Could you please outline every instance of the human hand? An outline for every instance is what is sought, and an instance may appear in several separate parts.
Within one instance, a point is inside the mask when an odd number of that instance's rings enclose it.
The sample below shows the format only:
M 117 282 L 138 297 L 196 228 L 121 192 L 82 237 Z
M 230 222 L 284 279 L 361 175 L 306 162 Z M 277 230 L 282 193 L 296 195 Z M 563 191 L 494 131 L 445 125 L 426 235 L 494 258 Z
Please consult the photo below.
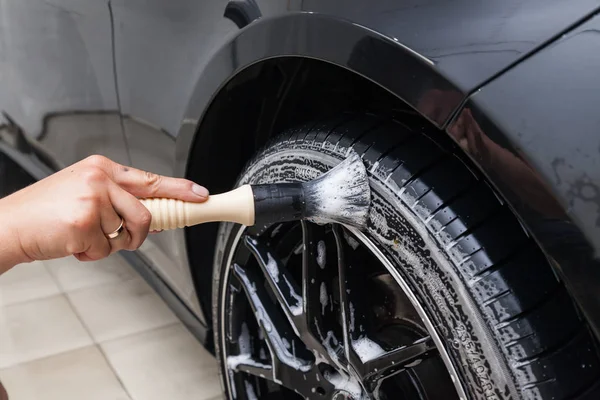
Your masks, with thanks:
M 88 261 L 101 259 L 119 250 L 135 250 L 143 243 L 149 232 L 151 214 L 138 199 L 148 197 L 165 197 L 194 202 L 202 202 L 208 198 L 208 190 L 188 180 L 165 177 L 117 164 L 106 157 L 94 155 L 74 164 L 30 186 L 0 200 L 0 272 L 22 262 L 58 258 L 73 255 L 81 261 Z M 124 222 L 124 230 L 115 238 L 109 239 L 106 235 L 117 230 L 122 218 Z

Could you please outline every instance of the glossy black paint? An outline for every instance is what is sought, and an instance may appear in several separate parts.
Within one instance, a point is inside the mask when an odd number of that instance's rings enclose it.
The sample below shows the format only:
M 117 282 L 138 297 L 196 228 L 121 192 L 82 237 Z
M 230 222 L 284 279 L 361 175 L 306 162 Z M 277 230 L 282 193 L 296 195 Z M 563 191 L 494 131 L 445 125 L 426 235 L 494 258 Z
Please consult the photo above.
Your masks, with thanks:
M 386 0 L 374 2 L 355 1 L 337 2 L 328 2 L 317 0 L 303 1 L 303 10 L 332 15 L 374 30 L 401 43 L 431 61 L 440 72 L 464 92 L 469 92 L 502 70 L 551 39 L 557 34 L 599 7 L 598 2 L 593 0 L 577 1 L 549 0 L 507 0 L 499 2 L 464 0 L 453 1 L 437 0 L 410 0 L 406 1 Z
M 0 89 L 0 109 L 7 113 L 31 139 L 37 141 L 42 152 L 52 159 L 52 164 L 62 166 L 67 165 L 94 153 L 102 154 L 124 163 L 129 163 L 127 151 L 119 120 L 119 110 L 112 61 L 111 18 L 107 3 L 89 0 L 83 1 L 61 0 L 43 1 L 4 1 L 0 7 L 2 18 L 0 25 Z
M 600 66 L 600 17 L 594 17 L 540 52 L 489 84 L 472 96 L 455 121 L 448 128 L 449 134 L 457 139 L 466 137 L 469 144 L 468 151 L 510 202 L 563 276 L 598 334 L 600 330 L 600 197 L 600 91 L 598 86 Z
M 468 0 L 379 0 L 367 2 L 356 0 L 317 1 L 313 0 L 166 1 L 162 0 L 18 0 L 0 3 L 0 106 L 14 122 L 0 126 L 0 131 L 20 131 L 34 146 L 23 145 L 23 140 L 0 140 L 0 149 L 38 178 L 91 154 L 103 154 L 119 162 L 167 175 L 186 176 L 195 156 L 191 151 L 193 143 L 210 139 L 202 125 L 221 89 L 251 66 L 272 58 L 289 56 L 319 60 L 356 73 L 387 90 L 443 129 L 468 97 L 463 120 L 470 115 L 488 137 L 511 151 L 517 149 L 541 184 L 536 200 L 524 200 L 518 196 L 527 185 L 508 179 L 497 165 L 475 160 L 491 177 L 571 283 L 586 314 L 600 327 L 600 309 L 593 295 L 600 284 L 594 256 L 600 250 L 598 153 L 597 86 L 598 55 L 597 22 L 595 18 L 565 37 L 560 36 L 598 10 L 598 0 L 510 0 L 491 2 Z M 149 264 L 204 324 L 206 320 L 196 298 L 183 231 L 156 234 L 141 251 Z M 539 215 L 550 209 L 556 222 L 540 222 Z M 456 136 L 456 123 L 448 131 Z

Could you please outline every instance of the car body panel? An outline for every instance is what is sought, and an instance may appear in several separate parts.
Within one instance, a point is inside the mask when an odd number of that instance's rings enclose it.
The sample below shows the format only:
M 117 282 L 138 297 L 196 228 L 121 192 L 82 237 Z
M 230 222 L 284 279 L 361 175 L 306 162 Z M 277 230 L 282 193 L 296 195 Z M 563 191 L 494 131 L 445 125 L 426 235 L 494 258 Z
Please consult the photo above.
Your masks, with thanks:
M 0 108 L 6 112 L 23 131 L 40 145 L 58 165 L 68 165 L 91 154 L 103 154 L 121 163 L 129 163 L 126 146 L 120 125 L 117 94 L 115 89 L 112 59 L 111 24 L 110 12 L 107 3 L 90 0 L 30 0 L 26 1 L 3 1 L 0 5 Z
M 563 276 L 596 332 L 600 332 L 600 232 L 600 113 L 598 109 L 600 102 L 599 78 L 600 68 L 600 16 L 596 16 L 562 37 L 549 46 L 485 86 L 472 96 L 457 118 L 448 128 L 449 135 L 462 136 L 461 131 L 470 131 L 467 135 L 481 135 L 482 140 L 490 140 L 494 143 L 470 150 L 475 159 L 510 202 Z
M 443 129 L 472 92 L 508 69 L 499 82 L 512 73 L 514 64 L 524 59 L 526 64 L 538 59 L 531 55 L 592 14 L 599 6 L 598 0 L 508 0 L 494 3 L 469 0 L 342 1 L 291 0 L 286 2 L 271 0 L 206 1 L 124 0 L 93 1 L 89 0 L 18 0 L 0 3 L 0 83 L 5 90 L 0 95 L 0 108 L 6 110 L 57 167 L 64 166 L 96 152 L 119 162 L 166 175 L 184 176 L 191 157 L 190 151 L 203 116 L 219 90 L 241 70 L 269 58 L 291 56 L 317 59 L 348 69 L 374 82 L 396 95 Z M 139 251 L 147 265 L 160 275 L 202 322 L 206 322 L 199 305 L 191 277 L 183 230 L 154 234 Z M 483 93 L 493 93 L 511 99 L 516 92 L 502 93 L 495 80 L 471 99 L 472 109 L 481 109 L 481 119 L 496 105 Z M 525 157 L 542 170 L 542 176 L 551 183 L 543 158 L 552 152 L 518 144 L 518 135 L 503 134 L 529 152 Z M 509 114 L 494 115 L 494 119 L 506 124 Z M 524 113 L 529 105 L 521 103 L 521 110 L 511 111 Z M 505 125 L 501 132 L 513 132 L 511 126 Z M 560 66 L 563 59 L 550 58 Z M 542 138 L 539 132 L 529 140 Z
M 553 0 L 510 0 L 490 2 L 467 0 L 448 1 L 444 0 L 411 0 L 405 1 L 387 0 L 372 2 L 354 0 L 341 2 L 335 1 L 307 0 L 303 2 L 303 10 L 332 15 L 372 29 L 389 38 L 396 38 L 399 42 L 433 62 L 436 69 L 464 92 L 469 92 L 516 61 L 550 40 L 557 34 L 598 8 L 599 2 L 594 0 L 575 1 Z

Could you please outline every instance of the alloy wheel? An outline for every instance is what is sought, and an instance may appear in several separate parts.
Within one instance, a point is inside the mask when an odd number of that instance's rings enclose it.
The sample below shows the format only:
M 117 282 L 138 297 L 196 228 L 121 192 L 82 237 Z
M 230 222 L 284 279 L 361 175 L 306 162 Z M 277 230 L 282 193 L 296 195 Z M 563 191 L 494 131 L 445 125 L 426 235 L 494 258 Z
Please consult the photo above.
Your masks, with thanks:
M 233 398 L 287 399 L 295 395 L 307 399 L 445 399 L 458 399 L 462 391 L 456 378 L 448 370 L 449 360 L 430 324 L 423 320 L 425 313 L 415 302 L 416 296 L 400 286 L 386 264 L 384 253 L 374 254 L 374 247 L 367 237 L 338 225 L 319 225 L 304 222 L 280 224 L 265 231 L 241 228 L 231 247 L 226 288 L 222 293 L 222 326 L 221 339 L 227 371 L 226 383 Z

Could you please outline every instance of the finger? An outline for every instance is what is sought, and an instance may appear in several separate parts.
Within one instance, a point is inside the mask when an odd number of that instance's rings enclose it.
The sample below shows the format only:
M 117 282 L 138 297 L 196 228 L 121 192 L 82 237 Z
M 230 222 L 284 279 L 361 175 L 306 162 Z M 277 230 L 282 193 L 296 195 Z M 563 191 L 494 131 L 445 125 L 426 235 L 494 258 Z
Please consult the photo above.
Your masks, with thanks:
M 151 221 L 151 214 L 143 204 L 135 197 L 130 193 L 120 187 L 117 184 L 111 183 L 108 189 L 109 197 L 113 208 L 124 219 L 126 231 L 130 238 L 125 249 L 134 250 L 141 246 L 148 234 Z
M 112 225 L 116 228 L 105 234 L 111 247 L 111 254 L 121 250 L 126 250 L 130 249 L 131 245 L 132 238 L 130 233 L 127 228 L 127 224 L 125 218 L 122 219 L 123 226 L 120 229 L 117 236 L 112 238 L 108 237 L 108 233 L 116 232 L 119 228 L 121 224 L 121 217 L 117 217 L 119 218 L 119 225 Z
M 75 254 L 76 258 L 81 261 L 94 261 L 102 259 L 108 257 L 111 253 L 111 247 L 107 239 L 104 235 L 100 227 L 98 225 L 97 229 L 93 229 L 88 235 L 88 241 L 89 245 L 88 249 L 81 253 Z
M 122 222 L 124 225 L 124 220 L 115 209 L 110 198 L 109 194 L 101 203 L 99 209 L 101 230 L 108 242 L 110 247 L 110 254 L 129 247 L 131 240 L 130 234 L 126 229 L 122 229 L 118 236 L 113 238 L 109 238 L 108 235 L 118 230 Z M 108 185 L 114 185 L 113 181 L 107 180 Z
M 205 201 L 208 197 L 209 193 L 207 189 L 191 181 L 186 179 L 166 177 L 134 168 L 121 165 L 101 156 L 93 156 L 87 160 L 105 171 L 113 181 L 133 195 L 140 198 L 157 197 L 162 197 L 179 199 L 185 201 L 200 202 Z

